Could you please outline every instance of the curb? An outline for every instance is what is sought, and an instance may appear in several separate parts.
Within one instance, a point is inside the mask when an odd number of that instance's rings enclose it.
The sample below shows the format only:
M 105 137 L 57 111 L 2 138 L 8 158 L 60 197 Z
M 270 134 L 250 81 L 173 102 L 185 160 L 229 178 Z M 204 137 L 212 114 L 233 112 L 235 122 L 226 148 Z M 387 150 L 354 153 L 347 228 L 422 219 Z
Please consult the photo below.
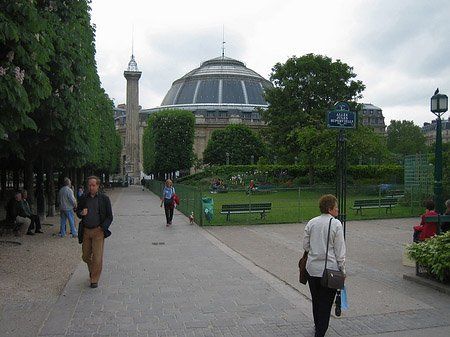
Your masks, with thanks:
M 447 285 L 431 279 L 423 278 L 425 277 L 420 277 L 414 274 L 407 274 L 409 275 L 403 274 L 403 279 L 431 288 L 447 295 L 450 295 L 450 285 Z

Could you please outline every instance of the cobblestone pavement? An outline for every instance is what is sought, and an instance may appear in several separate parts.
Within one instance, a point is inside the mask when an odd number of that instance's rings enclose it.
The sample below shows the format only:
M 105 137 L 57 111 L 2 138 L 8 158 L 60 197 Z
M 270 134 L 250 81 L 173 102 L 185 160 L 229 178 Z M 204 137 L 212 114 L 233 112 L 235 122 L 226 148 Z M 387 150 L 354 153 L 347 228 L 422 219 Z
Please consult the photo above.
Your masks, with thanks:
M 309 300 L 304 289 L 300 291 L 292 280 L 296 278 L 295 264 L 287 268 L 293 275 L 283 276 L 283 272 L 278 272 L 280 262 L 268 261 L 272 255 L 281 256 L 270 250 L 271 244 L 261 246 L 265 241 L 243 240 L 249 232 L 245 229 L 231 238 L 232 230 L 228 233 L 203 229 L 189 223 L 186 217 L 176 212 L 173 225 L 166 228 L 163 208 L 159 207 L 159 198 L 148 191 L 143 192 L 138 186 L 131 186 L 122 192 L 114 206 L 114 221 L 111 228 L 112 236 L 105 241 L 104 269 L 97 289 L 90 289 L 87 267 L 81 263 L 56 303 L 38 335 L 43 336 L 268 336 L 313 336 L 313 325 Z M 327 336 L 359 336 L 363 335 L 414 336 L 414 331 L 421 332 L 421 337 L 432 331 L 434 336 L 448 336 L 450 305 L 449 297 L 416 285 L 405 285 L 403 280 L 401 287 L 409 287 L 406 291 L 418 291 L 417 298 L 411 299 L 404 293 L 399 297 L 408 309 L 381 310 L 368 314 L 355 312 L 349 317 L 333 318 Z M 302 251 L 293 244 L 299 240 L 289 238 L 273 231 L 274 245 L 285 245 L 284 251 L 296 250 L 295 257 Z M 387 276 L 380 281 L 385 288 L 397 284 L 397 276 Z M 349 269 L 356 268 L 365 273 L 364 264 L 356 259 L 349 262 Z M 256 226 L 251 229 L 259 231 L 264 235 L 254 236 L 270 238 L 270 232 L 263 226 Z M 253 255 L 251 248 L 260 244 L 259 255 Z M 368 272 L 376 274 L 376 268 L 367 268 Z M 243 247 L 233 246 L 233 241 Z

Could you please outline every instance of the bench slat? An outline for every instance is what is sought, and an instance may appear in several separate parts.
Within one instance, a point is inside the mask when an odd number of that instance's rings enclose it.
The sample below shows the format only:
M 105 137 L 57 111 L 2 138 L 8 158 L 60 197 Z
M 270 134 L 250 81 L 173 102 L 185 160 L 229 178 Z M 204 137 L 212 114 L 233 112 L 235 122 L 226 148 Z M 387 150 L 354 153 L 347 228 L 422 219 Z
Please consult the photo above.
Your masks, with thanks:
M 443 222 L 450 222 L 450 215 L 441 215 L 439 216 L 426 216 L 424 217 L 426 222 L 431 222 L 431 223 L 435 222 L 438 223 L 440 219 L 441 224 Z

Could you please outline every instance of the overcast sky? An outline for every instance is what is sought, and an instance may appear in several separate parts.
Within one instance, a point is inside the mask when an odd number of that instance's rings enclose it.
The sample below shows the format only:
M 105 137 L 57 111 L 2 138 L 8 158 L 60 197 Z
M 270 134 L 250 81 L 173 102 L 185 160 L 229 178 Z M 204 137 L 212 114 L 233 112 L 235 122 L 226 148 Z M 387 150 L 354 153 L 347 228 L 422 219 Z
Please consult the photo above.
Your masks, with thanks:
M 230 0 L 226 1 L 184 0 L 151 1 L 145 0 L 92 0 L 91 23 L 96 25 L 96 58 L 99 75 L 103 87 L 116 104 L 125 103 L 126 83 L 123 73 L 126 69 L 133 50 L 139 69 L 142 73 L 140 81 L 140 104 L 144 109 L 159 106 L 172 83 L 208 59 L 221 56 L 223 35 L 225 39 L 225 56 L 242 61 L 251 69 L 268 79 L 272 68 L 277 62 L 284 63 L 291 55 L 299 57 L 309 53 L 325 55 L 353 67 L 358 79 L 366 85 L 361 102 L 374 104 L 382 109 L 387 126 L 391 120 L 412 120 L 417 126 L 436 118 L 430 111 L 430 98 L 438 86 L 441 92 L 450 95 L 450 0 L 319 0 L 315 1 L 299 0 Z M 450 117 L 449 111 L 443 117 Z

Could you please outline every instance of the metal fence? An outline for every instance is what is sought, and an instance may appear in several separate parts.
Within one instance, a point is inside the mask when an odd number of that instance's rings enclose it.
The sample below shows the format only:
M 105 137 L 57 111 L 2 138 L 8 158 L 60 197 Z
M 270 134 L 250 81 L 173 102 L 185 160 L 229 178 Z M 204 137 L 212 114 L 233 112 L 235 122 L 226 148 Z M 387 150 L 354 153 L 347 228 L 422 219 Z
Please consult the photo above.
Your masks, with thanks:
M 262 185 L 253 190 L 246 188 L 228 188 L 220 190 L 202 189 L 186 185 L 174 184 L 176 193 L 180 200 L 180 204 L 176 208 L 188 217 L 192 212 L 198 225 L 233 225 L 256 224 L 293 223 L 305 222 L 319 214 L 318 201 L 323 194 L 335 194 L 335 186 L 280 187 L 273 185 Z M 411 189 L 406 192 L 403 185 L 398 185 L 380 184 L 382 185 L 352 186 L 347 186 L 347 207 L 345 211 L 347 220 L 359 220 L 384 218 L 417 217 L 425 212 L 424 204 L 426 200 L 432 199 L 432 191 L 428 189 Z M 161 197 L 164 186 L 163 182 L 151 180 L 145 185 L 156 194 Z M 356 200 L 378 200 L 381 202 L 359 211 L 354 207 Z M 251 205 L 245 210 L 237 211 L 227 214 L 226 205 Z M 396 200 L 392 204 L 392 209 L 384 206 L 382 200 L 389 198 Z M 254 204 L 270 204 L 270 209 L 251 209 Z
M 174 186 L 176 194 L 180 200 L 180 204 L 176 208 L 185 215 L 188 216 L 193 213 L 197 224 L 202 225 L 202 191 L 198 188 L 186 185 L 176 184 Z M 164 182 L 155 180 L 146 180 L 146 187 L 158 196 L 161 197 L 163 192 L 164 186 Z

